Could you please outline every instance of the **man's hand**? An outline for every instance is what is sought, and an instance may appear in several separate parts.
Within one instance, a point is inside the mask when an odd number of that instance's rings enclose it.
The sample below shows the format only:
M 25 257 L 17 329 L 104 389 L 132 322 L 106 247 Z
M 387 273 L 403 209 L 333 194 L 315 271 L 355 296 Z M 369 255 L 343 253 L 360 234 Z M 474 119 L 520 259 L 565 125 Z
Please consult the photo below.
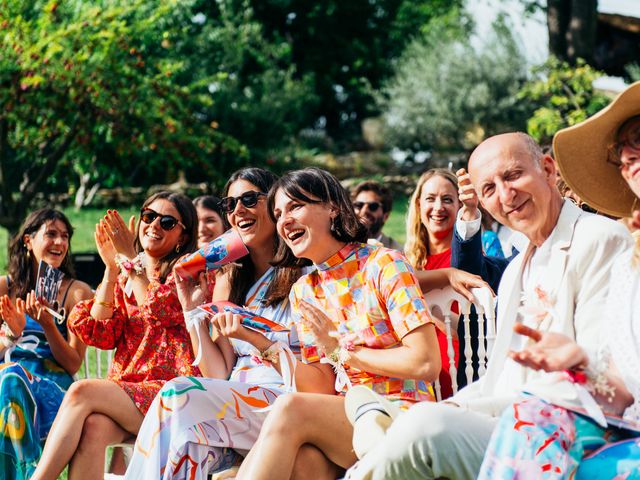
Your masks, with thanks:
M 534 370 L 543 370 L 548 372 L 559 371 L 579 366 L 586 366 L 588 359 L 585 351 L 573 340 L 565 335 L 554 332 L 545 332 L 533 329 L 521 324 L 515 324 L 514 331 L 519 334 L 529 337 L 531 343 L 520 352 L 510 351 L 509 355 L 515 361 Z
M 480 217 L 480 212 L 478 208 L 479 200 L 469 175 L 463 167 L 455 173 L 458 179 L 459 195 L 459 199 L 462 204 L 461 215 L 462 220 L 467 221 L 473 221 Z

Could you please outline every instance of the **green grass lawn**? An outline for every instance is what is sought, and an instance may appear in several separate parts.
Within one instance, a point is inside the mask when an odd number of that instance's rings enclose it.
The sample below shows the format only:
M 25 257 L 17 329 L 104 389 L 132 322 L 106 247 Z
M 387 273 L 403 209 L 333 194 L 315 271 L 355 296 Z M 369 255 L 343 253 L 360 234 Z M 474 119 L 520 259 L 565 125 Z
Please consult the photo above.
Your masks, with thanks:
M 383 229 L 383 232 L 397 241 L 403 244 L 406 238 L 406 214 L 407 214 L 409 198 L 404 196 L 396 196 L 394 199 L 392 211 L 390 216 Z

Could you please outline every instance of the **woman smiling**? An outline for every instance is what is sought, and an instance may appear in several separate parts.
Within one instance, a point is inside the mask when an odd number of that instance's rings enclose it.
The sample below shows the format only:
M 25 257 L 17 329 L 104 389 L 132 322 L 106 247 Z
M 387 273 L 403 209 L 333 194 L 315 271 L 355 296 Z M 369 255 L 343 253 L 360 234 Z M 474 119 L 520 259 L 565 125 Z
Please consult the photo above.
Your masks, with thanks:
M 278 233 L 285 243 L 278 256 L 280 266 L 299 266 L 312 262 L 317 269 L 296 281 L 290 296 L 300 340 L 303 363 L 298 362 L 294 375 L 298 392 L 344 393 L 347 385 L 364 385 L 402 404 L 434 399 L 430 383 L 441 368 L 434 328 L 411 267 L 400 252 L 364 244 L 366 233 L 356 216 L 347 193 L 334 176 L 320 169 L 308 168 L 285 175 L 269 192 L 269 206 L 277 225 Z M 295 393 L 279 397 L 262 430 L 258 441 L 241 467 L 240 476 L 249 479 L 305 477 L 312 471 L 314 478 L 335 478 L 340 469 L 350 466 L 356 459 L 351 446 L 352 429 L 344 411 L 344 397 L 319 393 Z

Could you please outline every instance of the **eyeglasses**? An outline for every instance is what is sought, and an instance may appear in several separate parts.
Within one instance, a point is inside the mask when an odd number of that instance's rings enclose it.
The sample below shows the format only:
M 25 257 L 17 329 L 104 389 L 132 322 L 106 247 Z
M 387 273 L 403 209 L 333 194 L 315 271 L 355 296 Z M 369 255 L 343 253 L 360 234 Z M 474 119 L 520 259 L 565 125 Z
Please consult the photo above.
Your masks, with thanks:
M 159 216 L 160 220 L 160 226 L 163 230 L 168 231 L 172 230 L 176 225 L 180 225 L 183 229 L 187 230 L 183 223 L 174 217 L 170 215 L 162 215 L 150 209 L 145 209 L 141 211 L 140 217 L 143 222 L 147 224 L 152 224 Z
M 367 202 L 355 201 L 357 202 L 353 202 L 353 206 L 356 211 L 358 211 L 362 209 L 365 205 L 367 205 L 369 210 L 373 213 L 375 213 L 378 209 L 382 207 L 382 204 L 379 202 Z
M 625 165 L 628 166 L 635 162 L 635 158 L 630 161 L 623 163 L 621 156 L 623 148 L 627 146 L 635 150 L 640 152 L 640 123 L 625 132 L 626 134 L 624 139 L 614 143 L 608 147 L 608 156 L 607 161 L 621 170 Z
M 239 200 L 244 207 L 249 208 L 255 207 L 258 201 L 261 196 L 266 196 L 266 193 L 255 191 L 248 191 L 237 197 L 228 196 L 222 199 L 219 204 L 222 211 L 228 214 L 232 213 L 235 209 Z

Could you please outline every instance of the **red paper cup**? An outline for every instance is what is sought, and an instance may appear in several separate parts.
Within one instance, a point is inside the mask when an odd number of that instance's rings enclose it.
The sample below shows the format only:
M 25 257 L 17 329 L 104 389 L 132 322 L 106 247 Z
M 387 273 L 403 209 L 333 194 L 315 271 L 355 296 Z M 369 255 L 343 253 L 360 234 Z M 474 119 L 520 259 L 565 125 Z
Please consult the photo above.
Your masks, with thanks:
M 185 279 L 189 278 L 196 279 L 200 272 L 218 269 L 247 255 L 248 250 L 238 233 L 234 229 L 230 229 L 209 243 L 209 244 L 195 252 L 176 265 L 175 270 L 176 274 Z

